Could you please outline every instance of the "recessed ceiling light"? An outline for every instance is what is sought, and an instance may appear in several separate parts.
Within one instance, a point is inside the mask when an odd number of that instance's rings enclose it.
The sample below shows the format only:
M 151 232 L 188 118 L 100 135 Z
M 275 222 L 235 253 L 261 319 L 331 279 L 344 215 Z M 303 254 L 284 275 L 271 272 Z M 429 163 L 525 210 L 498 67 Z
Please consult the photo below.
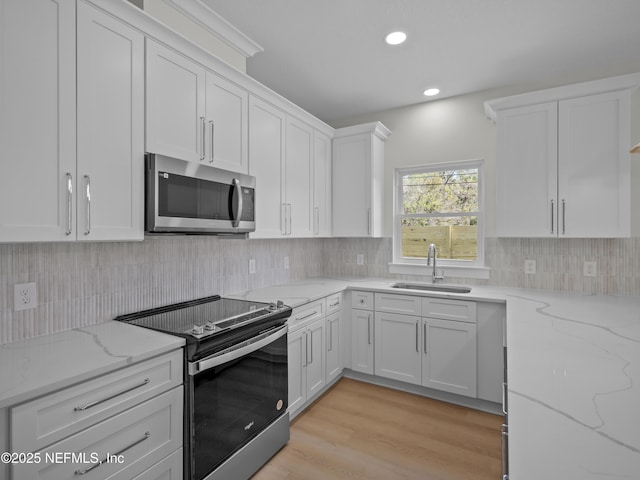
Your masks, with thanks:
M 407 36 L 404 32 L 398 31 L 390 33 L 385 37 L 386 44 L 387 43 L 390 45 L 398 45 L 402 43 L 406 40 Z
M 432 96 L 436 95 L 441 91 L 437 88 L 430 88 L 426 90 L 425 89 L 424 94 L 426 96 Z

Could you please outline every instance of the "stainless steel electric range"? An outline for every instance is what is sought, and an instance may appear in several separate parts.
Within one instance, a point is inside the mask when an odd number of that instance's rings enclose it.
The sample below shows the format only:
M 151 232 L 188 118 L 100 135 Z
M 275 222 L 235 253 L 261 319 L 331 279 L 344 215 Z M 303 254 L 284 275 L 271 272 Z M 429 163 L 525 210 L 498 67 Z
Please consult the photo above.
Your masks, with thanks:
M 213 296 L 117 317 L 118 320 L 185 338 L 185 480 L 247 479 L 289 441 L 287 342 L 287 319 L 291 314 L 291 308 L 279 301 L 275 303 L 260 303 Z

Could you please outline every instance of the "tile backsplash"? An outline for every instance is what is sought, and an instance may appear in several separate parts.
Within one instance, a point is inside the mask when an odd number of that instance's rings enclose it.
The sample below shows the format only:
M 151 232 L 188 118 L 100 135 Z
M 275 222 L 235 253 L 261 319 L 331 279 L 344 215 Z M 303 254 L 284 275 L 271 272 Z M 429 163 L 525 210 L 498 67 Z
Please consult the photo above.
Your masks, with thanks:
M 0 344 L 105 321 L 123 313 L 214 294 L 229 294 L 317 276 L 362 276 L 428 280 L 426 268 L 424 276 L 401 276 L 388 274 L 388 265 L 392 259 L 391 239 L 299 239 L 243 240 L 198 236 L 146 237 L 143 242 L 91 243 L 0 244 Z M 622 239 L 492 239 L 486 242 L 486 263 L 491 269 L 490 280 L 474 281 L 449 277 L 446 282 L 487 284 L 597 294 L 640 295 L 640 238 Z M 13 292 L 15 283 L 36 282 L 38 291 L 38 308 L 13 312 Z M 595 277 L 583 277 L 583 263 L 596 260 L 598 273 Z M 524 261 L 528 259 L 536 260 L 537 274 L 524 274 Z M 256 274 L 249 274 L 249 258 L 256 259 Z M 357 254 L 364 254 L 364 265 L 357 265 Z M 289 269 L 284 268 L 284 256 L 289 256 Z

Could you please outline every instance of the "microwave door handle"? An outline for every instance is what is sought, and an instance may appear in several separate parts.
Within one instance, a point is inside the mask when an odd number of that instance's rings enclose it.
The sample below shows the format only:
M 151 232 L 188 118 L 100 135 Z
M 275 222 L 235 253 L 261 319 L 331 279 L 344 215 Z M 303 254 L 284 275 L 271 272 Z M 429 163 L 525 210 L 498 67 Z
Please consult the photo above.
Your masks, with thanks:
M 239 226 L 240 220 L 242 216 L 243 202 L 240 181 L 235 177 L 232 181 L 233 188 L 232 201 L 232 225 L 235 229 Z

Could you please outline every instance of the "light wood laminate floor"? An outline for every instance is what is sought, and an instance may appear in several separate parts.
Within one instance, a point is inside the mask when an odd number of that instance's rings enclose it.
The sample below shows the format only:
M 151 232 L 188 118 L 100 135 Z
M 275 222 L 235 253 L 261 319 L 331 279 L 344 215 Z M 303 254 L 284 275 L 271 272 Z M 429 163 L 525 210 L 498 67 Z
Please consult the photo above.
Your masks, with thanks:
M 495 480 L 501 477 L 501 453 L 500 428 L 502 417 L 350 379 L 342 378 L 336 385 L 291 423 L 291 441 L 255 475 L 251 480 L 280 480 L 293 479 L 316 480 L 339 479 L 394 480 L 398 479 L 443 480 Z

